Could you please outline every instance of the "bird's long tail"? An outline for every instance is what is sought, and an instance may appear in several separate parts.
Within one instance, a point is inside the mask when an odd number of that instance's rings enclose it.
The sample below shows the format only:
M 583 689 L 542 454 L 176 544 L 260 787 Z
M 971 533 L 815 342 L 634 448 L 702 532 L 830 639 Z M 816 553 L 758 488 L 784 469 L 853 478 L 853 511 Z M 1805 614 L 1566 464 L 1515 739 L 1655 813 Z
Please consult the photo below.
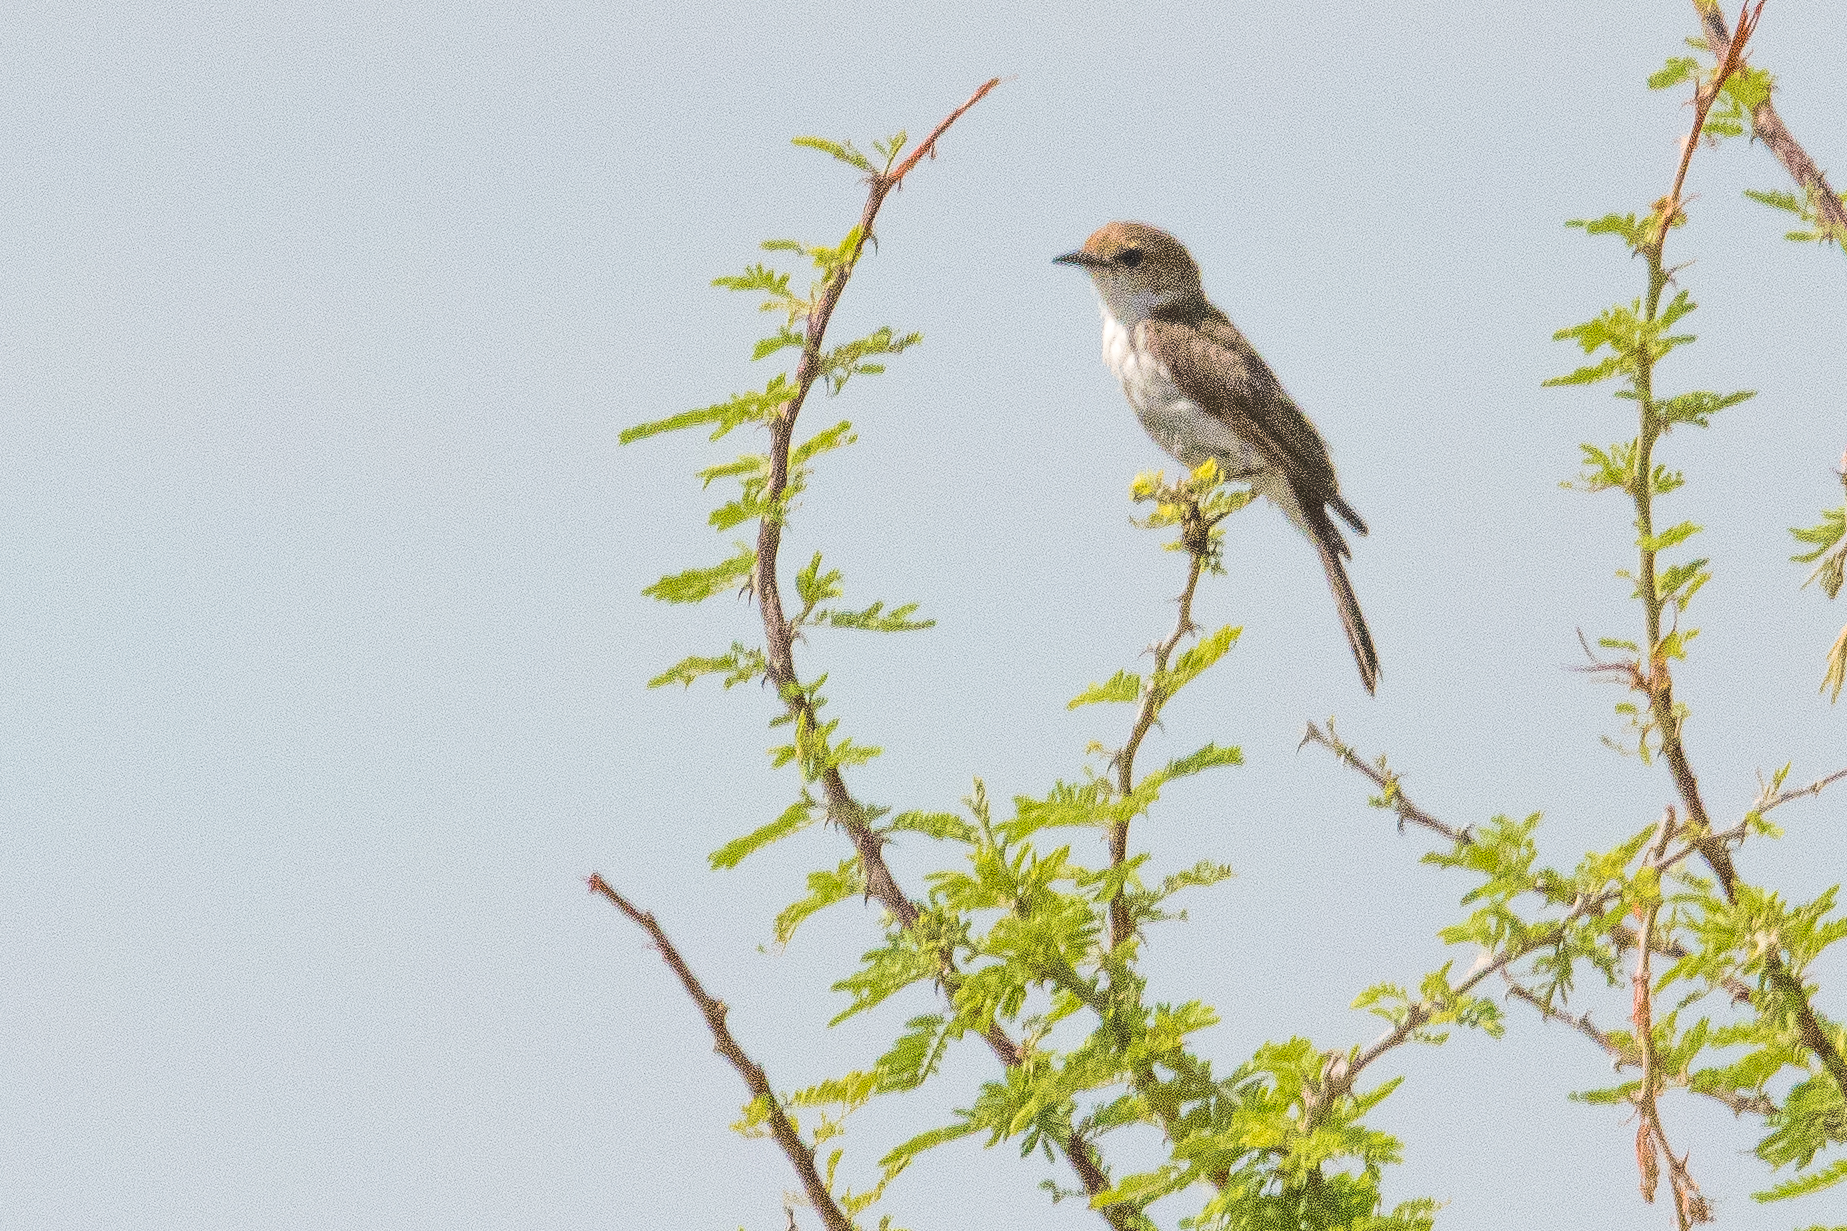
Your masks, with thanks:
M 1375 693 L 1380 670 L 1376 650 L 1341 558 L 1341 537 L 1323 512 L 1321 521 L 1328 524 L 1312 527 L 1309 536 L 1315 543 L 1348 640 L 1364 685 L 1369 693 Z

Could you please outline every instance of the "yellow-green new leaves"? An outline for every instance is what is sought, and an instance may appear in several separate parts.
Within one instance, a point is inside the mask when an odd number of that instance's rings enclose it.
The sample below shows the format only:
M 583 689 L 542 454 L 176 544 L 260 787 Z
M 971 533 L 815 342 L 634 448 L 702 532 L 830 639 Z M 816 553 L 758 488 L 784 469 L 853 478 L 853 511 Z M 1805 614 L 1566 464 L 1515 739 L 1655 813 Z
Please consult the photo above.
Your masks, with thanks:
M 1841 243 L 1843 250 L 1847 250 L 1847 235 L 1835 234 L 1820 214 L 1818 204 L 1821 198 L 1814 189 L 1805 186 L 1805 194 L 1800 197 L 1785 190 L 1746 190 L 1744 195 L 1765 205 L 1796 215 L 1806 226 L 1802 229 L 1785 232 L 1785 239 L 1795 242 Z M 1840 194 L 1842 205 L 1847 205 L 1847 194 Z
M 1352 1003 L 1353 1008 L 1364 1009 L 1398 1027 L 1415 1017 L 1419 1023 L 1409 1035 L 1415 1041 L 1440 1045 L 1449 1035 L 1442 1027 L 1452 1025 L 1481 1029 L 1491 1037 L 1500 1038 L 1506 1027 L 1499 1007 L 1493 999 L 1456 991 L 1450 978 L 1453 961 L 1426 976 L 1415 1000 L 1403 987 L 1388 983 L 1377 984 L 1365 990 Z
M 663 419 L 637 425 L 624 430 L 619 438 L 623 445 L 666 432 L 713 425 L 711 439 L 716 440 L 744 423 L 762 421 L 778 410 L 796 391 L 784 373 L 772 378 L 764 390 L 736 394 L 725 402 L 676 414 Z
M 1678 347 L 1695 340 L 1694 336 L 1667 333 L 1676 322 L 1697 308 L 1684 288 L 1649 321 L 1641 299 L 1608 308 L 1590 321 L 1556 331 L 1554 341 L 1575 341 L 1587 356 L 1607 347 L 1613 353 L 1602 361 L 1544 381 L 1546 387 L 1593 384 L 1619 375 L 1633 378 Z M 1604 229 L 1628 236 L 1627 231 L 1606 218 Z M 1579 222 L 1573 224 L 1596 233 L 1599 224 Z M 1625 216 L 1625 222 L 1633 224 L 1633 216 Z
M 874 152 L 883 160 L 883 167 L 877 166 L 854 146 L 851 141 L 839 142 L 817 136 L 799 136 L 792 139 L 792 144 L 820 151 L 862 172 L 874 174 L 890 170 L 908 140 L 906 132 L 901 130 L 890 138 L 873 141 Z
M 817 871 L 807 874 L 807 895 L 785 908 L 775 919 L 773 933 L 778 944 L 786 944 L 793 936 L 799 924 L 812 914 L 864 892 L 864 879 L 857 859 L 847 859 L 830 871 Z
M 1160 690 L 1164 697 L 1170 698 L 1202 674 L 1227 653 L 1241 633 L 1241 628 L 1225 626 L 1183 651 L 1169 670 L 1155 673 L 1150 683 L 1153 688 Z
M 724 687 L 728 689 L 737 684 L 757 678 L 765 671 L 766 661 L 763 652 L 734 642 L 729 653 L 715 657 L 689 656 L 648 682 L 648 687 L 655 688 L 676 683 L 689 687 L 697 679 L 707 675 L 722 675 Z
M 1821 688 L 1822 691 L 1831 693 L 1831 701 L 1837 702 L 1847 679 L 1847 627 L 1844 627 L 1841 634 L 1830 650 L 1827 661 L 1827 668 Z
M 1803 585 L 1819 581 L 1821 589 L 1831 600 L 1840 593 L 1847 570 L 1847 507 L 1823 511 L 1821 523 L 1809 528 L 1792 528 L 1790 532 L 1798 541 L 1813 545 L 1812 550 L 1790 557 L 1793 562 L 1804 563 L 1819 561 Z
M 813 823 L 815 804 L 805 792 L 803 797 L 791 805 L 773 821 L 722 846 L 708 857 L 710 865 L 716 869 L 736 867 L 747 856 L 762 848 L 809 827 Z
M 797 596 L 802 605 L 790 622 L 799 626 L 822 626 L 883 632 L 915 631 L 934 627 L 934 621 L 913 618 L 919 604 L 909 602 L 886 612 L 882 600 L 860 611 L 821 610 L 819 605 L 842 594 L 842 576 L 839 570 L 821 571 L 822 555 L 818 551 L 796 577 Z
M 665 577 L 643 590 L 644 595 L 669 603 L 696 603 L 721 593 L 739 588 L 751 574 L 755 563 L 755 553 L 749 546 L 740 544 L 736 554 L 717 565 L 693 569 Z
M 1804 587 L 1817 580 L 1829 599 L 1837 597 L 1843 586 L 1844 576 L 1847 572 L 1847 505 L 1839 509 L 1825 510 L 1820 523 L 1810 528 L 1792 528 L 1791 533 L 1798 541 L 1813 545 L 1812 550 L 1792 557 L 1792 561 L 1800 563 L 1819 562 L 1804 583 Z M 1821 691 L 1830 695 L 1831 701 L 1837 702 L 1847 679 L 1847 627 L 1829 650 Z M 1847 483 L 1847 475 L 1843 475 L 1843 483 Z
M 821 151 L 862 172 L 873 173 L 877 170 L 862 152 L 857 150 L 851 141 L 839 142 L 816 136 L 799 136 L 791 139 L 794 145 Z
M 888 327 L 882 327 L 865 337 L 845 343 L 822 353 L 819 364 L 820 378 L 825 381 L 830 393 L 838 394 L 852 375 L 882 373 L 885 369 L 883 364 L 870 361 L 875 357 L 898 354 L 922 341 L 922 334 L 914 331 L 900 336 Z
M 1094 684 L 1067 703 L 1067 710 L 1073 710 L 1090 704 L 1135 702 L 1140 699 L 1143 684 L 1140 675 L 1119 669 L 1110 679 L 1100 684 Z

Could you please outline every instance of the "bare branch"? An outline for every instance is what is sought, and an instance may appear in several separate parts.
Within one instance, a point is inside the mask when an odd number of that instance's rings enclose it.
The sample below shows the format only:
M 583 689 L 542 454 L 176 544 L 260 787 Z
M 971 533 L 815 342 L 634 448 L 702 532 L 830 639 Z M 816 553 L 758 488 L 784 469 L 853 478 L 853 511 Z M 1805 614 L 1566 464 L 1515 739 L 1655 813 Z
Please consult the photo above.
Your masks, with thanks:
M 705 1018 L 715 1042 L 715 1049 L 740 1074 L 755 1100 L 760 1101 L 766 1110 L 772 1136 L 796 1170 L 810 1204 L 819 1214 L 827 1231 L 854 1231 L 854 1225 L 840 1209 L 816 1167 L 812 1148 L 803 1140 L 776 1097 L 763 1069 L 746 1053 L 726 1026 L 727 1007 L 705 990 L 651 913 L 645 912 L 617 892 L 597 873 L 587 878 L 590 890 L 605 897 L 648 934 L 653 944 Z
M 1400 833 L 1407 822 L 1439 833 L 1460 846 L 1474 845 L 1474 839 L 1468 828 L 1458 829 L 1440 821 L 1416 806 L 1402 791 L 1399 775 L 1385 767 L 1382 757 L 1376 765 L 1361 758 L 1350 745 L 1339 739 L 1331 719 L 1325 733 L 1313 722 L 1309 723 L 1298 749 L 1312 743 L 1328 749 L 1346 764 L 1370 780 L 1380 791 L 1380 795 L 1372 801 L 1378 806 L 1391 808 L 1399 818 Z

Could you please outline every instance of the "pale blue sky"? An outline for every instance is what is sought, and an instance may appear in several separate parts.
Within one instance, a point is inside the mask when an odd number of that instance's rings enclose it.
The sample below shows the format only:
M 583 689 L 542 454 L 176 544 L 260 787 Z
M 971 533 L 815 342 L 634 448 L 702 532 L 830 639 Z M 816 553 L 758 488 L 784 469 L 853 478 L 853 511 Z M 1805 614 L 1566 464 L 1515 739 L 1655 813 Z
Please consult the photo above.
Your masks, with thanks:
M 1073 774 L 1111 716 L 1062 708 L 1164 629 L 1178 564 L 1127 524 L 1131 475 L 1162 464 L 1100 364 L 1092 293 L 1053 257 L 1114 216 L 1159 223 L 1190 244 L 1208 285 L 1319 424 L 1370 534 L 1352 568 L 1385 668 L 1377 699 L 1362 694 L 1311 551 L 1267 508 L 1236 519 L 1230 573 L 1202 590 L 1201 620 L 1246 628 L 1228 663 L 1173 709 L 1170 744 L 1239 743 L 1249 764 L 1171 794 L 1144 831 L 1163 867 L 1221 858 L 1240 872 L 1154 943 L 1156 995 L 1217 1002 L 1226 1020 L 1207 1043 L 1226 1063 L 1291 1032 L 1340 1047 L 1377 1033 L 1348 1003 L 1364 985 L 1431 969 L 1463 883 L 1429 868 L 1328 757 L 1294 751 L 1304 720 L 1332 715 L 1362 749 L 1389 751 L 1420 803 L 1457 823 L 1543 809 L 1547 857 L 1564 864 L 1659 815 L 1666 779 L 1600 747 L 1616 692 L 1580 674 L 1576 634 L 1631 634 L 1622 504 L 1560 491 L 1583 441 L 1627 436 L 1626 403 L 1538 384 L 1575 361 L 1550 333 L 1638 290 L 1641 267 L 1562 221 L 1646 206 L 1667 189 L 1687 109 L 1641 83 L 1694 27 L 1690 4 L 1278 3 L 1086 6 L 14 5 L 1 20 L 0 568 L 0 1226 L 27 1228 L 778 1228 L 791 1173 L 772 1147 L 727 1132 L 743 1093 L 641 937 L 581 886 L 593 868 L 656 910 L 781 1087 L 861 1064 L 923 998 L 822 1036 L 832 981 L 877 934 L 871 908 L 839 907 L 782 952 L 761 952 L 774 911 L 844 848 L 820 830 L 720 875 L 704 854 L 782 809 L 794 787 L 761 756 L 774 699 L 757 689 L 644 692 L 664 664 L 753 635 L 744 601 L 665 609 L 639 595 L 655 577 L 722 554 L 691 471 L 731 453 L 694 435 L 619 449 L 620 429 L 760 383 L 749 302 L 709 288 L 772 235 L 832 241 L 858 213 L 860 187 L 789 136 L 921 134 L 989 75 L 1008 77 L 890 204 L 838 324 L 922 329 L 926 343 L 809 415 L 852 417 L 862 443 L 824 466 L 791 531 L 791 558 L 825 546 L 859 600 L 920 601 L 939 626 L 915 637 L 814 636 L 803 661 L 830 672 L 834 714 L 888 755 L 853 778 L 866 797 L 906 807 L 951 807 L 979 773 L 999 798 Z M 1714 807 L 1732 816 L 1786 759 L 1798 779 L 1847 764 L 1847 712 L 1816 696 L 1822 654 L 1847 612 L 1798 587 L 1787 531 L 1841 496 L 1830 469 L 1847 444 L 1843 258 L 1779 241 L 1782 222 L 1738 193 L 1786 182 L 1768 154 L 1739 142 L 1695 162 L 1691 224 L 1672 239 L 1703 339 L 1665 370 L 1673 387 L 1758 388 L 1759 399 L 1665 445 L 1717 572 L 1693 613 L 1704 632 L 1682 677 L 1691 752 Z M 1411 1077 L 1376 1117 L 1407 1144 L 1388 1191 L 1450 1200 L 1439 1226 L 1669 1226 L 1636 1195 L 1630 1125 L 1564 1096 L 1610 1076 L 1588 1044 L 1516 1013 L 1508 1038 L 1405 1053 L 1383 1069 Z M 1847 171 L 1847 9 L 1828 0 L 1772 0 L 1756 43 L 1787 121 L 1823 165 Z M 914 1231 L 1099 1226 L 1035 1191 L 1042 1167 L 964 1144 L 904 1176 L 888 1207 Z M 1842 1215 L 1842 1206 L 1754 1207 L 1749 1125 L 1677 1099 L 1669 1114 L 1727 1228 L 1780 1228 Z M 1742 868 L 1796 898 L 1838 882 L 1847 863 L 1847 792 L 1782 812 L 1789 839 L 1746 849 Z M 966 1101 L 993 1061 L 972 1049 L 934 1091 L 864 1116 L 861 1160 Z M 1847 1017 L 1847 962 L 1823 968 L 1825 1011 Z M 900 845 L 894 862 L 915 887 L 925 852 Z

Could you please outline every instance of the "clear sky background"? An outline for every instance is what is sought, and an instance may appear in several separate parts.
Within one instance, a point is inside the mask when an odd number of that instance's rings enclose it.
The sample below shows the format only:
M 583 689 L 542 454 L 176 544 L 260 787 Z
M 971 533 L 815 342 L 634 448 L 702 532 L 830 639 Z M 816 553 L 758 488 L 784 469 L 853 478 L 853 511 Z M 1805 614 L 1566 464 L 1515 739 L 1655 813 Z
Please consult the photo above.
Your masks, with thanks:
M 1328 438 L 1348 496 L 1373 527 L 1352 567 L 1385 667 L 1377 699 L 1362 693 L 1311 550 L 1266 507 L 1234 520 L 1230 574 L 1204 586 L 1200 619 L 1246 628 L 1229 661 L 1175 706 L 1160 750 L 1237 742 L 1249 763 L 1172 792 L 1142 831 L 1164 869 L 1216 857 L 1240 873 L 1155 937 L 1155 994 L 1211 999 L 1226 1019 L 1204 1042 L 1226 1064 L 1292 1032 L 1341 1048 L 1378 1033 L 1352 996 L 1455 959 L 1435 941 L 1465 883 L 1428 867 L 1331 758 L 1295 748 L 1305 720 L 1332 714 L 1361 749 L 1389 752 L 1419 803 L 1456 823 L 1543 810 L 1546 856 L 1565 865 L 1654 819 L 1671 796 L 1664 775 L 1602 748 L 1618 693 L 1580 673 L 1577 635 L 1634 635 L 1623 502 L 1561 491 L 1582 442 L 1629 435 L 1627 403 L 1538 385 L 1578 358 L 1550 334 L 1640 290 L 1641 265 L 1563 220 L 1646 207 L 1667 189 L 1688 109 L 1642 82 L 1696 28 L 1690 4 L 1277 3 L 1185 5 L 9 5 L 0 28 L 0 836 L 0 1225 L 26 1229 L 778 1227 L 791 1172 L 772 1146 L 728 1133 L 743 1092 L 643 938 L 582 886 L 595 869 L 657 912 L 782 1088 L 866 1062 L 925 995 L 826 1034 L 830 984 L 877 935 L 873 908 L 844 905 L 770 952 L 769 919 L 843 845 L 819 829 L 721 875 L 705 853 L 780 811 L 795 787 L 763 757 L 774 699 L 760 690 L 643 691 L 664 664 L 756 635 L 745 601 L 666 609 L 639 595 L 656 576 L 724 555 L 691 472 L 736 451 L 692 435 L 618 448 L 619 430 L 762 382 L 745 356 L 767 321 L 708 282 L 755 259 L 760 238 L 838 239 L 863 199 L 851 175 L 788 137 L 920 135 L 989 75 L 1008 77 L 891 202 L 837 324 L 921 329 L 926 343 L 810 417 L 851 416 L 862 442 L 827 462 L 797 515 L 788 558 L 825 546 L 857 600 L 920 601 L 938 627 L 907 638 L 817 634 L 802 649 L 855 738 L 889 749 L 854 786 L 898 807 L 952 807 L 978 773 L 1000 799 L 1078 773 L 1086 740 L 1119 738 L 1117 717 L 1063 701 L 1136 657 L 1168 624 L 1180 563 L 1128 524 L 1130 477 L 1163 464 L 1100 364 L 1092 292 L 1051 258 L 1117 216 L 1167 226 Z M 1840 499 L 1847 270 L 1840 254 L 1782 243 L 1783 221 L 1739 193 L 1788 183 L 1767 152 L 1738 141 L 1694 163 L 1692 223 L 1671 240 L 1702 340 L 1664 368 L 1671 387 L 1757 388 L 1758 399 L 1664 445 L 1691 481 L 1669 510 L 1703 521 L 1716 575 L 1693 612 L 1704 632 L 1681 676 L 1691 751 L 1715 809 L 1731 818 L 1785 760 L 1799 781 L 1847 764 L 1847 712 L 1816 695 L 1823 654 L 1847 612 L 1803 591 L 1787 531 Z M 1449 1200 L 1439 1226 L 1667 1227 L 1637 1196 L 1631 1124 L 1565 1098 L 1612 1075 L 1587 1042 L 1512 1010 L 1509 1037 L 1400 1053 L 1380 1070 L 1410 1077 L 1375 1117 L 1407 1144 L 1388 1191 Z M 1847 9 L 1834 0 L 1770 0 L 1756 46 L 1790 127 L 1824 165 L 1847 177 Z M 888 1207 L 916 1231 L 1099 1226 L 1035 1190 L 1047 1167 L 965 1142 L 907 1173 Z M 1675 1097 L 1669 1123 L 1729 1228 L 1779 1228 L 1847 1216 L 1841 1197 L 1757 1208 L 1751 1125 Z M 1743 851 L 1745 874 L 1806 899 L 1847 868 L 1847 791 L 1780 812 L 1790 836 Z M 866 1115 L 851 1143 L 861 1162 L 967 1101 L 993 1061 L 971 1047 L 937 1089 Z M 1825 1012 L 1847 1017 L 1847 962 L 1820 968 Z M 922 845 L 893 853 L 915 888 Z

